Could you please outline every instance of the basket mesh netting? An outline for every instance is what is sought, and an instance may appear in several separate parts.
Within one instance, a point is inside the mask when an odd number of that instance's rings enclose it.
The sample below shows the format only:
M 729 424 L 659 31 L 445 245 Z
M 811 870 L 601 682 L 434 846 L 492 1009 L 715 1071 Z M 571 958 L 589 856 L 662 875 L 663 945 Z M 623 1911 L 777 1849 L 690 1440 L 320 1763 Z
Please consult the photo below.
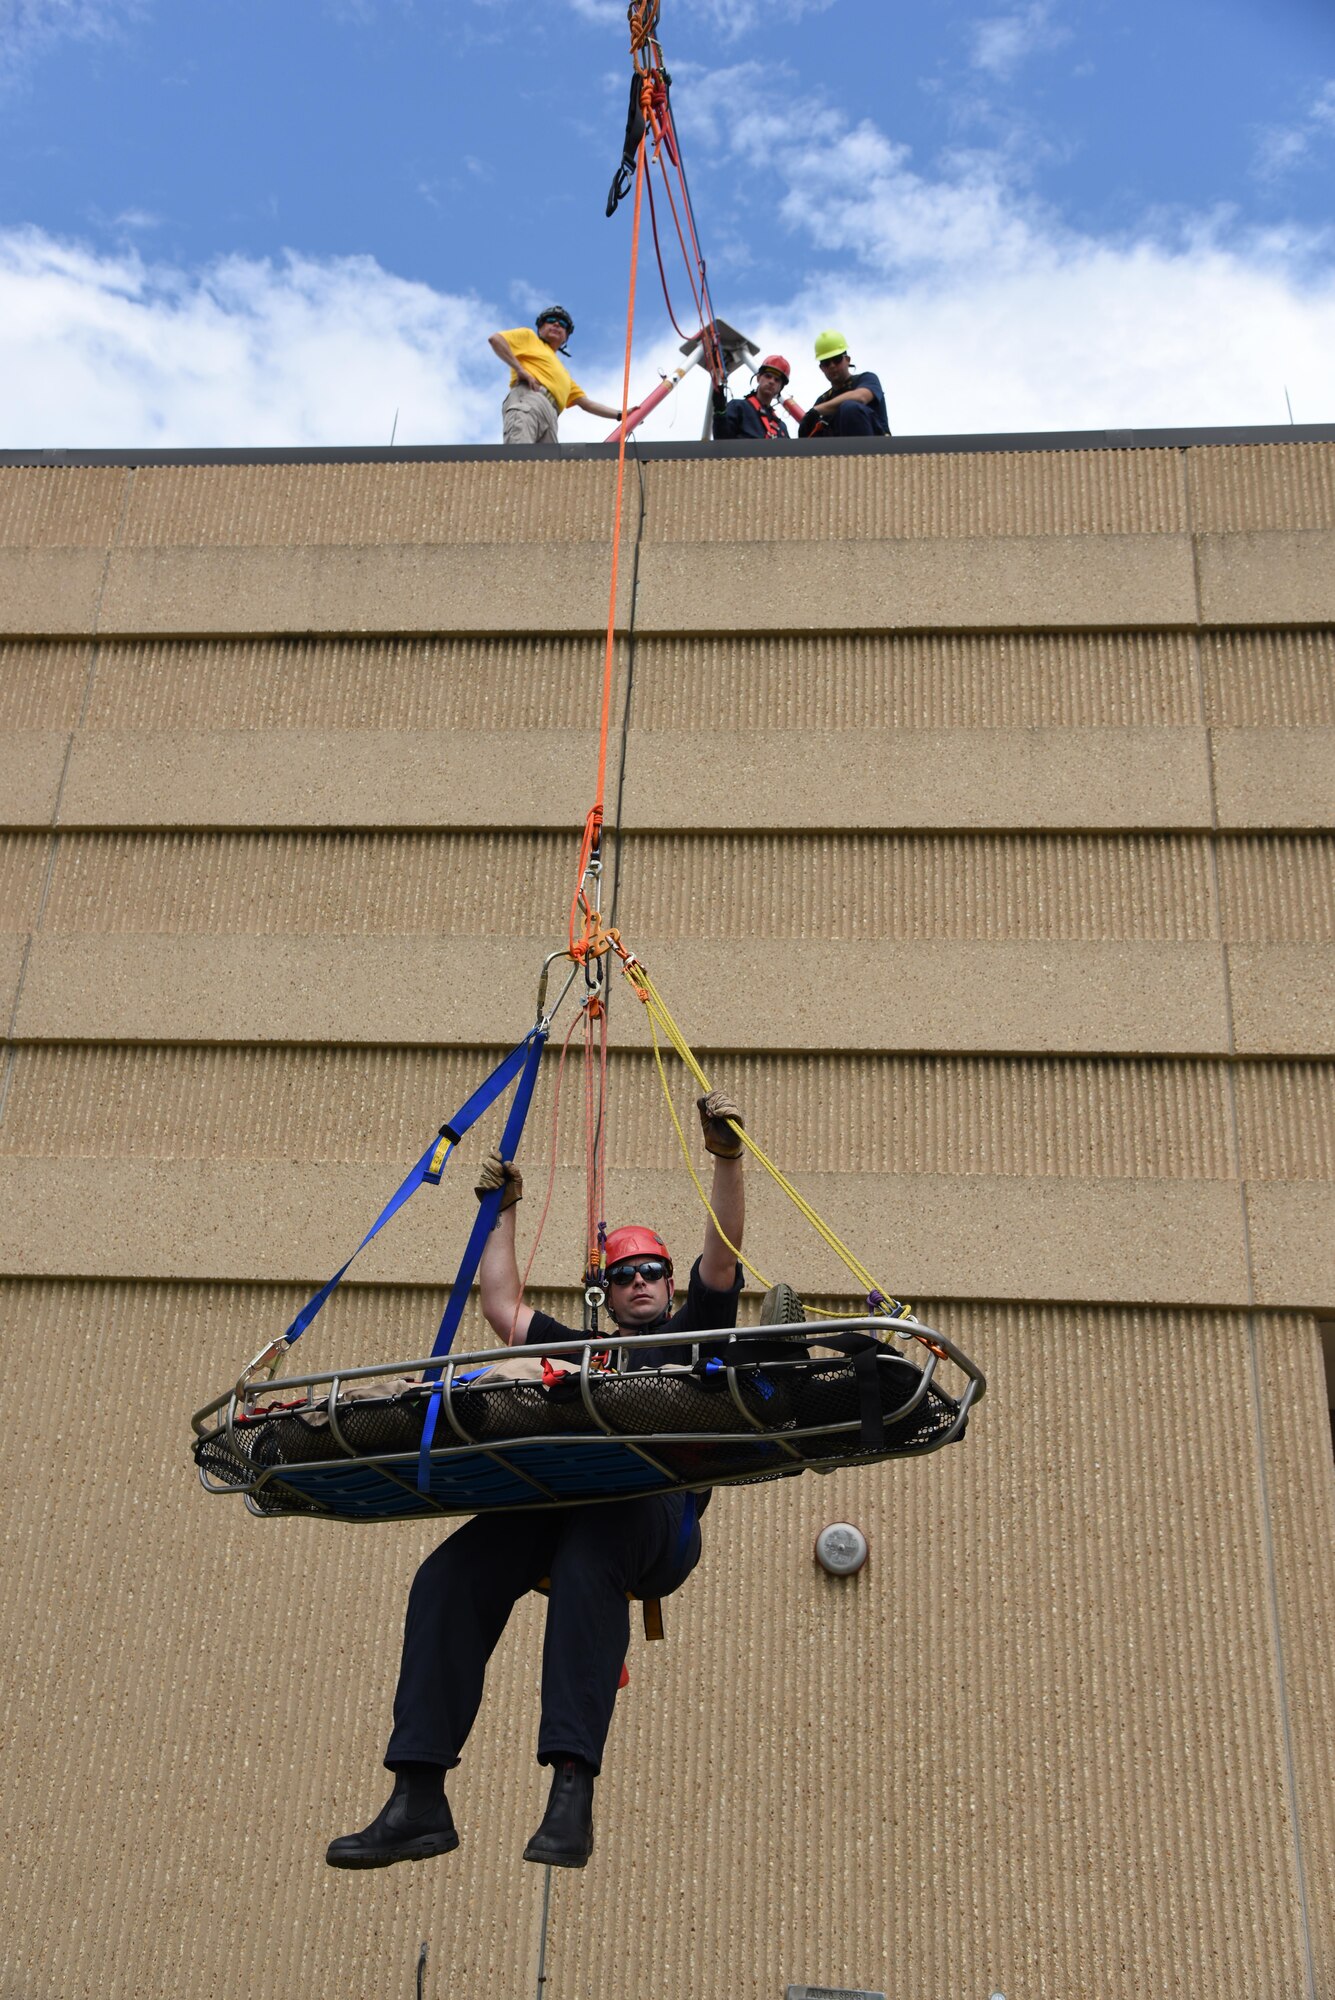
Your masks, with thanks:
M 608 1499 L 680 1487 L 782 1476 L 831 1460 L 870 1461 L 924 1452 L 964 1433 L 959 1403 L 903 1356 L 883 1351 L 876 1356 L 875 1388 L 884 1436 L 868 1443 L 863 1388 L 851 1360 L 830 1357 L 766 1366 L 747 1363 L 732 1370 L 741 1410 L 722 1367 L 589 1373 L 590 1394 L 600 1423 L 589 1412 L 573 1375 L 550 1384 L 502 1379 L 453 1386 L 452 1424 L 443 1398 L 429 1456 L 429 1493 L 417 1492 L 418 1459 L 432 1383 L 414 1384 L 391 1395 L 339 1397 L 333 1426 L 323 1405 L 263 1409 L 220 1424 L 195 1440 L 194 1457 L 206 1479 L 217 1486 L 249 1489 L 251 1507 L 262 1513 L 309 1513 L 361 1520 Z

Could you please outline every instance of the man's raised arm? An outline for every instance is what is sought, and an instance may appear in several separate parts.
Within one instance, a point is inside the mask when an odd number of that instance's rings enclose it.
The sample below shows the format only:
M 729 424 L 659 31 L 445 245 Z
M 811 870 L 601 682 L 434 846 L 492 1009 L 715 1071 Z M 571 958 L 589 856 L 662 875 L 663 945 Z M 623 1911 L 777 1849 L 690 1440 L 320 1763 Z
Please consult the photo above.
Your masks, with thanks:
M 700 1278 L 712 1290 L 730 1291 L 734 1283 L 736 1260 L 733 1247 L 741 1249 L 745 1220 L 745 1193 L 742 1163 L 743 1143 L 732 1127 L 744 1124 L 738 1105 L 721 1092 L 712 1092 L 697 1101 L 706 1148 L 715 1158 L 711 1197 L 713 1216 L 707 1221 L 700 1263 Z
M 504 1189 L 500 1214 L 483 1248 L 478 1270 L 480 1301 L 485 1318 L 494 1333 L 506 1344 L 524 1344 L 534 1310 L 522 1304 L 522 1286 L 517 1263 L 515 1206 L 522 1197 L 523 1184 L 521 1171 L 494 1151 L 487 1156 L 474 1188 L 480 1200 L 498 1187 Z

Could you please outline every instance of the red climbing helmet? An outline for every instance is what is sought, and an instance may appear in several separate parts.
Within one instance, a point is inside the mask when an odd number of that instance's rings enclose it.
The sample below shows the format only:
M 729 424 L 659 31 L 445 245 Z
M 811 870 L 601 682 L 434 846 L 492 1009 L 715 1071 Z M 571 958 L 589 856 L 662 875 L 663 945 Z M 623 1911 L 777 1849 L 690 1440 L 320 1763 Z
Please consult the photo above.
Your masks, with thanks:
M 780 374 L 786 387 L 791 378 L 791 368 L 787 358 L 779 354 L 773 354 L 764 358 L 758 365 L 756 374 L 767 371 Z
M 630 1258 L 641 1256 L 660 1258 L 666 1263 L 669 1277 L 674 1273 L 671 1256 L 663 1240 L 654 1230 L 642 1225 L 625 1225 L 611 1231 L 605 1240 L 605 1263 L 607 1269 Z

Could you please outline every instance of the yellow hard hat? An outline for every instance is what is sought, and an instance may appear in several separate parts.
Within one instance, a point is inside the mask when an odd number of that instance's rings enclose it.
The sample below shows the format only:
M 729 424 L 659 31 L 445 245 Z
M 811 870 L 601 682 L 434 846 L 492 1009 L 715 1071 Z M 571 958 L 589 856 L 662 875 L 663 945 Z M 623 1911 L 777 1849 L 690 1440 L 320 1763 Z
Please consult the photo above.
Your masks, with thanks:
M 818 334 L 815 341 L 814 356 L 818 363 L 846 353 L 849 345 L 841 332 L 826 329 Z

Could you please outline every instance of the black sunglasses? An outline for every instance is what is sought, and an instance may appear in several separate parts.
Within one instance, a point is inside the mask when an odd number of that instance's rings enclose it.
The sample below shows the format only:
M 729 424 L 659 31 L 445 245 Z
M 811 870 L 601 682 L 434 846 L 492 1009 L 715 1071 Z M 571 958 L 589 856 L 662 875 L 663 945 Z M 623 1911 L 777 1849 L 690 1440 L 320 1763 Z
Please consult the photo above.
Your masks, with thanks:
M 652 1259 L 630 1264 L 620 1264 L 609 1270 L 607 1275 L 609 1284 L 623 1286 L 631 1284 L 637 1275 L 650 1282 L 655 1282 L 668 1277 L 668 1265 L 661 1260 Z

